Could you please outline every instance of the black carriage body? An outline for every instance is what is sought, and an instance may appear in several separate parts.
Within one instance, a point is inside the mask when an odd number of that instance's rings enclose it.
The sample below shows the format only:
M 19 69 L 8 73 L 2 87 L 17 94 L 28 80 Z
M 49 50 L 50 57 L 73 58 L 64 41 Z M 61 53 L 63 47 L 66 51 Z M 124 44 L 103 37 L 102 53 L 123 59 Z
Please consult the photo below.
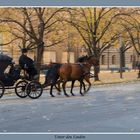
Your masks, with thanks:
M 13 64 L 12 60 L 13 60 L 12 58 L 6 55 L 2 54 L 0 54 L 0 99 L 3 96 L 5 89 L 15 89 L 15 91 L 16 95 L 20 97 L 20 98 L 24 98 L 28 96 L 33 99 L 37 99 L 38 98 L 42 95 L 42 90 L 43 92 L 42 85 L 38 82 L 33 80 L 33 81 L 30 82 L 29 81 L 33 79 L 29 79 L 25 76 L 26 77 L 22 77 L 20 74 L 20 70 L 22 70 L 18 67 L 15 67 Z M 10 69 L 8 73 L 5 73 L 5 69 L 6 70 L 9 65 L 10 67 Z M 17 79 L 18 81 L 20 78 L 21 80 L 16 83 Z M 28 81 L 29 83 L 28 85 Z
M 16 82 L 12 77 L 7 75 L 8 76 L 6 76 L 2 79 L 0 80 L 3 84 L 5 86 L 14 86 L 15 82 Z
M 14 60 L 12 58 L 7 55 L 1 54 L 0 55 L 0 80 L 3 84 L 5 86 L 13 86 L 15 82 L 14 77 L 14 75 L 7 73 L 6 75 L 4 72 L 8 66 L 13 64 L 12 60 Z
M 12 63 L 13 58 L 12 60 L 12 58 L 6 55 L 2 54 L 0 54 L 0 77 L 2 73 L 3 75 L 5 70 L 9 65 L 13 64 Z

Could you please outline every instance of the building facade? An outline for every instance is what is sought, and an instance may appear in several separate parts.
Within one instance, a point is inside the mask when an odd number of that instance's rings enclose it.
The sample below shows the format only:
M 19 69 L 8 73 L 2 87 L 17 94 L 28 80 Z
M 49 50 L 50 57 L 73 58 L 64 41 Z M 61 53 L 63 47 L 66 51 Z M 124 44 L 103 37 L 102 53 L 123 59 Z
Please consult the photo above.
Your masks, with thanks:
M 119 68 L 120 66 L 120 60 L 121 62 L 120 54 L 120 50 L 116 48 L 110 48 L 106 50 L 105 50 L 101 56 L 100 59 L 100 68 L 104 70 L 109 70 L 111 68 Z M 134 50 L 133 48 L 132 48 L 128 50 L 124 53 L 125 57 L 125 67 L 127 67 L 131 69 L 135 67 L 135 64 L 138 60 L 139 62 L 138 56 Z
M 76 46 L 74 49 L 74 47 L 68 50 L 68 48 L 67 47 L 57 46 L 58 47 L 45 48 L 44 54 L 43 55 L 42 64 L 47 64 L 51 62 L 68 63 L 68 62 L 73 63 L 75 62 L 77 58 L 81 56 L 86 55 L 86 51 L 80 47 L 76 48 Z M 120 66 L 120 52 L 118 48 L 110 48 L 106 50 L 105 50 L 100 57 L 100 69 L 103 70 L 108 70 L 112 68 L 119 68 Z M 133 48 L 131 48 L 125 52 L 125 67 L 127 67 L 131 69 L 135 67 L 135 63 L 140 60 L 137 59 L 139 59 L 136 53 Z M 0 50 L 5 54 L 7 54 L 12 57 L 16 64 L 17 62 L 18 64 L 19 55 L 20 57 L 21 53 L 20 49 L 16 46 L 13 47 L 12 45 L 10 46 L 0 46 Z M 35 55 L 34 51 L 29 51 L 29 56 L 34 59 Z

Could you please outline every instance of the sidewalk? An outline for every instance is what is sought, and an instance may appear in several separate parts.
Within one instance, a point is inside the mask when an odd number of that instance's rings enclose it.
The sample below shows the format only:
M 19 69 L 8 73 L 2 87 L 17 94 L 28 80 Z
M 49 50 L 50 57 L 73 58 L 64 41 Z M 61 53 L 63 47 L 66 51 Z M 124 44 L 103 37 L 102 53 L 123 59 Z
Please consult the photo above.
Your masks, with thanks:
M 137 79 L 137 77 L 138 71 L 134 71 L 126 72 L 123 73 L 123 77 L 121 80 L 120 75 L 120 73 L 116 72 L 111 73 L 110 71 L 106 72 L 107 71 L 102 71 L 99 73 L 99 77 L 100 81 L 96 81 L 95 83 L 94 78 L 91 78 L 90 80 L 93 85 L 100 85 L 109 84 L 124 83 L 130 82 L 139 81 L 140 79 Z M 42 84 L 44 81 L 44 76 L 42 76 L 41 81 Z M 75 84 L 75 86 L 79 86 L 79 83 L 78 80 Z M 67 84 L 68 88 L 71 84 L 69 81 Z
M 122 83 L 126 82 L 139 81 L 139 79 L 137 79 L 138 71 L 132 71 L 128 72 L 124 72 L 123 74 L 123 78 L 121 80 L 120 75 L 120 73 L 116 72 L 113 73 L 109 72 L 100 72 L 99 77 L 100 81 L 95 82 L 93 79 L 91 80 L 92 84 L 96 85 L 100 84 L 98 85 L 103 84 L 109 84 Z

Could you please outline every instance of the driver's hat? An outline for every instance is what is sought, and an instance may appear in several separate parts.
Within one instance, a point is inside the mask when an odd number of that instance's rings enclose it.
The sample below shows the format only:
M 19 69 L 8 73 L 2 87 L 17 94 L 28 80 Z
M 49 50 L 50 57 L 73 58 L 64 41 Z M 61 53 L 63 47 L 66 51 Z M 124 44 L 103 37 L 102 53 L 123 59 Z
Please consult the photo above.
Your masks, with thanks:
M 29 51 L 25 48 L 24 47 L 21 51 L 23 52 L 21 53 L 27 53 Z

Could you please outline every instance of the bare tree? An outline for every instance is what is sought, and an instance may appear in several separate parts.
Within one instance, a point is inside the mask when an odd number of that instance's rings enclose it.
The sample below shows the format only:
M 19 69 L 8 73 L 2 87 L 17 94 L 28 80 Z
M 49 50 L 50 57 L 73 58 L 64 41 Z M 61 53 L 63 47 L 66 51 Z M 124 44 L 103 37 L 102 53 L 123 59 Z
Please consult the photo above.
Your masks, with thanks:
M 31 50 L 32 49 L 36 49 L 36 61 L 38 72 L 40 72 L 41 61 L 43 56 L 44 48 L 45 47 L 50 47 L 55 45 L 63 41 L 63 39 L 59 40 L 55 40 L 51 41 L 50 37 L 52 34 L 53 33 L 58 30 L 58 23 L 61 22 L 59 15 L 60 12 L 63 11 L 63 8 L 52 8 L 54 9 L 48 8 L 43 8 L 37 7 L 39 8 L 18 8 L 12 9 L 12 11 L 17 12 L 18 17 L 20 12 L 20 18 L 19 20 L 16 16 L 12 16 L 15 14 L 13 13 L 5 17 L 0 19 L 1 23 L 6 23 L 11 25 L 11 28 L 15 31 L 11 30 L 11 32 L 15 37 L 16 38 L 21 39 L 23 44 L 23 47 L 26 47 Z
M 135 16 L 131 17 L 131 20 L 126 20 L 125 18 L 125 23 L 122 24 L 126 31 L 127 31 L 129 38 L 130 42 L 129 45 L 130 43 L 132 47 L 133 46 L 138 56 L 140 55 L 140 22 L 137 18 L 137 17 L 133 17 Z M 137 61 L 137 66 L 139 70 L 138 74 L 138 78 L 140 78 L 140 63 L 138 62 Z M 138 16 L 139 14 L 140 13 L 136 13 L 137 15 Z
M 86 45 L 86 49 L 89 55 L 93 55 L 94 54 L 99 60 L 101 55 L 106 49 L 107 49 L 111 47 L 113 44 L 118 38 L 120 33 L 119 34 L 118 30 L 113 30 L 113 24 L 115 27 L 116 18 L 121 15 L 123 15 L 119 12 L 118 12 L 116 8 L 77 8 L 73 9 L 69 8 L 68 11 L 70 15 L 69 19 L 66 19 L 66 21 L 72 25 L 79 33 L 84 41 L 85 45 Z M 98 74 L 99 70 L 95 67 L 94 72 L 95 70 L 95 80 L 99 80 Z

